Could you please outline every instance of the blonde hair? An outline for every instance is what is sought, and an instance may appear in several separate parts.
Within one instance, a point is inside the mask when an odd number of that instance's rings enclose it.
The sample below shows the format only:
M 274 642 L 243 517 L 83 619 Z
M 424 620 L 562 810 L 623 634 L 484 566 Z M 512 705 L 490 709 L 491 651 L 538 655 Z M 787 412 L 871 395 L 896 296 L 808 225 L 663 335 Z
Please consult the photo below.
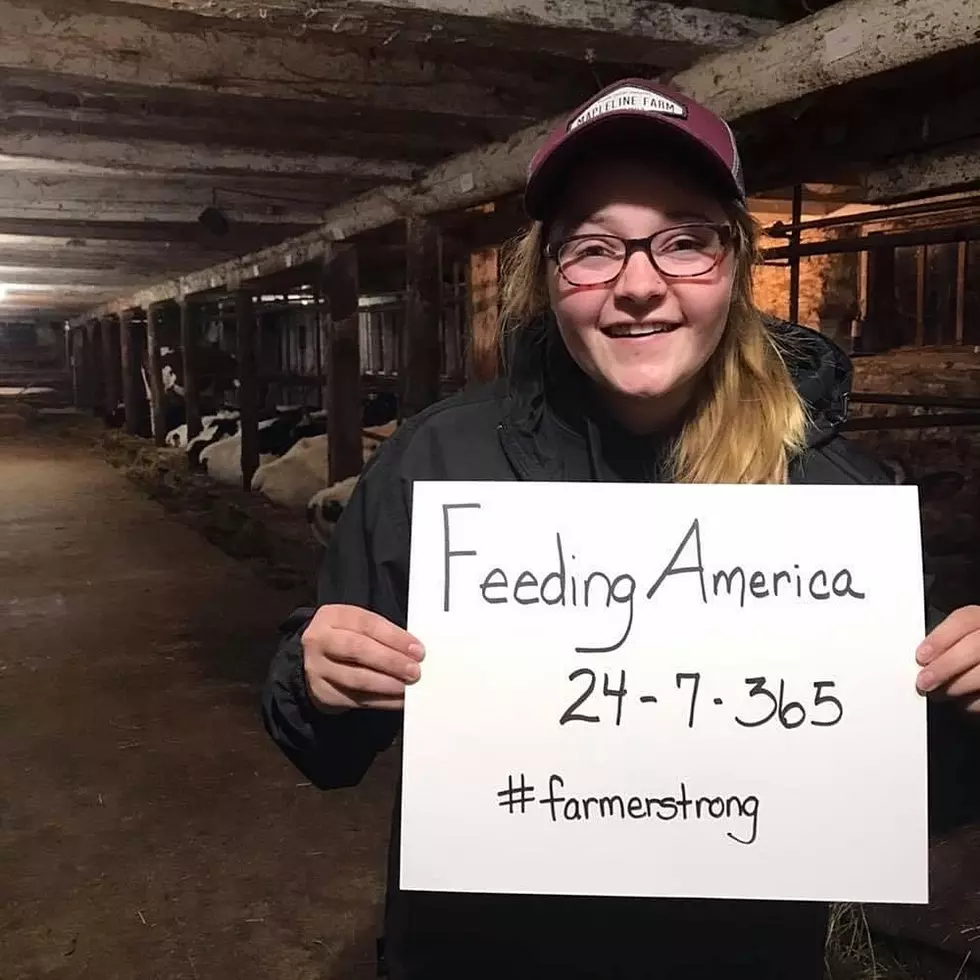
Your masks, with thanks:
M 672 447 L 671 480 L 690 483 L 787 483 L 790 458 L 805 449 L 808 414 L 787 367 L 788 342 L 774 337 L 754 305 L 752 295 L 752 267 L 756 258 L 758 227 L 752 216 L 737 202 L 725 207 L 734 228 L 735 272 L 729 316 L 721 340 L 707 364 L 698 395 Z M 496 342 L 502 342 L 505 331 L 520 327 L 549 308 L 543 224 L 536 222 L 504 248 L 501 259 L 500 308 Z

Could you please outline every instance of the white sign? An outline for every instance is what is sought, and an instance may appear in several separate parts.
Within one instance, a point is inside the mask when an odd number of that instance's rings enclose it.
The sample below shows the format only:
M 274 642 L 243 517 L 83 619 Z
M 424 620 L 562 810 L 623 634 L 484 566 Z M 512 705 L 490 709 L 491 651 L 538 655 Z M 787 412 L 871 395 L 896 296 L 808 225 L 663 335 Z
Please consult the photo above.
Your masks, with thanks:
M 420 482 L 414 488 L 408 628 L 426 647 L 421 680 L 407 691 L 404 729 L 401 884 L 405 890 L 919 903 L 927 901 L 927 777 L 925 700 L 915 689 L 915 649 L 925 632 L 918 496 L 913 487 L 852 487 Z

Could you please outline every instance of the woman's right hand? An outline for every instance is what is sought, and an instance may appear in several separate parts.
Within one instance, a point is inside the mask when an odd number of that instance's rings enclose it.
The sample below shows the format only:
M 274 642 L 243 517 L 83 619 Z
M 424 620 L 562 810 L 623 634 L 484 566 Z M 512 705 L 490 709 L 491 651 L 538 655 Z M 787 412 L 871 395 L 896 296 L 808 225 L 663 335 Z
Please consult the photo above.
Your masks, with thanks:
M 424 655 L 422 644 L 412 635 L 378 614 L 356 606 L 332 604 L 319 607 L 302 636 L 306 686 L 315 705 L 326 712 L 354 708 L 375 708 L 400 711 L 403 707 L 405 684 L 416 682 L 420 675 L 419 663 Z

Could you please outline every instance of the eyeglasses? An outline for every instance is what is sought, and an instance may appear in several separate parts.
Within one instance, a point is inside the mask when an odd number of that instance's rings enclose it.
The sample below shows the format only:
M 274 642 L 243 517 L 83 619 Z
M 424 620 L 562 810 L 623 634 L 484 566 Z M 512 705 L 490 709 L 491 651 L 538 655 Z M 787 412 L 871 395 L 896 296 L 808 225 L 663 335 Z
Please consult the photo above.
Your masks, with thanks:
M 617 279 L 634 251 L 644 251 L 659 274 L 667 278 L 691 278 L 705 275 L 717 266 L 724 256 L 733 238 L 732 227 L 726 224 L 693 223 L 664 229 L 646 238 L 629 239 L 603 234 L 576 235 L 546 246 L 545 254 L 557 264 L 560 274 L 573 286 L 592 286 L 610 283 Z

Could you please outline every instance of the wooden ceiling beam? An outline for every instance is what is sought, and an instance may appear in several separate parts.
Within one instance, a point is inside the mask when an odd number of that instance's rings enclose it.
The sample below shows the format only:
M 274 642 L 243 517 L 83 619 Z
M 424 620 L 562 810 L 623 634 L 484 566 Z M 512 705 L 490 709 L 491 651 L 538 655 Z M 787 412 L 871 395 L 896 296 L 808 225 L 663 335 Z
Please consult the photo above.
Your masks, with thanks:
M 562 79 L 531 71 L 523 74 L 491 65 L 471 67 L 461 63 L 407 55 L 395 57 L 387 48 L 346 43 L 330 33 L 310 32 L 302 37 L 262 30 L 251 34 L 226 22 L 122 3 L 89 4 L 80 9 L 76 0 L 49 0 L 27 4 L 20 0 L 0 0 L 0 68 L 100 81 L 214 93 L 313 101 L 338 98 L 397 111 L 412 110 L 458 114 L 462 106 L 469 115 L 505 116 L 530 121 L 538 111 L 553 111 L 566 95 Z
M 326 182 L 311 178 L 302 181 L 186 178 L 119 178 L 35 175 L 0 172 L 0 218 L 39 218 L 136 222 L 150 219 L 181 222 L 195 221 L 203 209 L 213 205 L 221 209 L 231 222 L 242 221 L 255 224 L 297 223 L 314 224 L 319 222 L 332 201 L 341 200 L 350 193 L 364 188 L 365 184 L 336 178 Z
M 973 0 L 933 0 L 927 5 L 883 4 L 876 0 L 845 0 L 735 51 L 708 57 L 673 77 L 673 84 L 733 122 L 755 112 L 861 80 L 977 44 L 980 33 L 980 6 Z M 236 276 L 256 268 L 256 276 L 332 251 L 332 243 L 399 220 L 409 213 L 433 213 L 477 204 L 518 191 L 523 185 L 528 161 L 560 116 L 526 128 L 508 140 L 458 156 L 436 168 L 411 188 L 390 185 L 333 208 L 321 228 L 241 260 L 232 270 Z M 158 286 L 140 295 L 163 298 L 189 291 L 198 280 L 219 277 L 227 267 Z
M 601 61 L 616 62 L 640 60 L 670 68 L 687 66 L 700 55 L 731 48 L 771 32 L 782 24 L 780 20 L 657 0 L 635 3 L 612 0 L 506 0 L 319 0 L 314 6 L 304 0 L 139 0 L 139 5 L 181 11 L 250 27 L 260 23 L 263 30 L 302 31 L 308 36 L 346 37 L 400 51 L 487 48 L 497 51 L 529 51 L 579 57 L 590 55 Z
M 876 81 L 856 98 L 848 87 L 827 95 L 798 112 L 791 105 L 756 115 L 748 124 L 736 127 L 748 182 L 754 190 L 771 190 L 797 181 L 858 183 L 865 172 L 889 167 L 897 157 L 931 152 L 933 148 L 980 137 L 980 103 L 976 88 L 964 88 L 962 79 L 975 69 L 977 51 L 968 49 L 937 58 Z M 901 112 L 893 111 L 901 103 Z
M 142 280 L 146 280 L 149 274 L 135 274 L 114 269 L 100 270 L 73 268 L 53 268 L 48 265 L 38 266 L 23 264 L 10 265 L 0 260 L 0 286 L 16 286 L 23 287 L 40 286 L 62 289 L 67 292 L 100 289 L 108 292 L 136 288 Z
M 248 247 L 249 240 L 256 247 L 281 241 L 310 229 L 306 226 L 294 224 L 282 224 L 236 223 L 228 236 L 220 238 L 211 234 L 195 221 L 134 221 L 0 218 L 0 246 L 10 235 L 22 240 L 16 244 L 45 246 L 47 239 L 81 240 L 102 250 L 114 243 L 124 249 L 131 243 L 147 243 L 157 251 L 163 247 L 176 244 L 195 246 L 203 252 L 214 250 L 224 252 Z
M 106 172 L 141 175 L 173 174 L 178 175 L 240 176 L 244 175 L 333 177 L 337 176 L 375 181 L 406 182 L 419 177 L 419 168 L 408 163 L 328 154 L 287 154 L 245 149 L 217 148 L 151 139 L 138 140 L 110 139 L 75 134 L 68 136 L 26 132 L 14 133 L 0 131 L 0 154 L 13 159 L 20 169 L 29 170 L 35 160 L 44 161 L 46 170 L 57 170 L 56 163 L 68 166 L 80 165 Z
M 26 133 L 97 137 L 109 140 L 160 140 L 222 148 L 254 149 L 277 153 L 324 153 L 428 164 L 469 148 L 504 138 L 526 122 L 526 106 L 519 117 L 467 115 L 469 108 L 462 104 L 452 113 L 397 109 L 360 104 L 339 98 L 325 98 L 317 101 L 266 98 L 108 82 L 9 69 L 0 73 L 0 132 L 14 135 Z M 587 65 L 573 71 L 554 71 L 567 82 L 570 97 L 593 90 L 596 82 Z
M 943 147 L 929 153 L 909 155 L 893 161 L 885 167 L 867 172 L 863 176 L 862 182 L 866 201 L 876 204 L 888 204 L 951 193 L 977 189 L 980 185 L 980 139 L 966 143 Z

